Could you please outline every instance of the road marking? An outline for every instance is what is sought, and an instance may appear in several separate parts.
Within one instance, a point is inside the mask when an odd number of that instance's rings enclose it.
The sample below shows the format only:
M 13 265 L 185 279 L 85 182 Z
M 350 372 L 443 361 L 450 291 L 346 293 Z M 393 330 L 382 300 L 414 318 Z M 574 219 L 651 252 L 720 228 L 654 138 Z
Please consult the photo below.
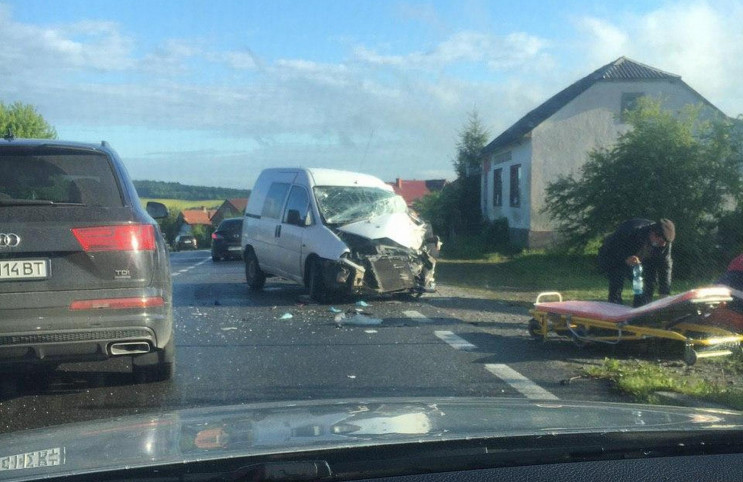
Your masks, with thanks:
M 505 364 L 485 364 L 485 368 L 494 375 L 507 383 L 516 390 L 530 399 L 551 400 L 560 400 L 555 395 L 541 387 Z
M 403 311 L 403 314 L 407 317 L 415 320 L 421 323 L 430 323 L 434 321 L 419 312 L 417 311 Z
M 180 274 L 185 273 L 194 268 L 198 266 L 207 262 L 210 258 L 205 258 L 205 259 L 192 265 L 173 273 L 171 273 L 171 276 L 177 276 Z
M 476 346 L 468 342 L 462 338 L 456 335 L 450 331 L 434 331 L 435 335 L 442 340 L 451 346 L 456 349 L 463 350 L 472 350 L 477 348 Z

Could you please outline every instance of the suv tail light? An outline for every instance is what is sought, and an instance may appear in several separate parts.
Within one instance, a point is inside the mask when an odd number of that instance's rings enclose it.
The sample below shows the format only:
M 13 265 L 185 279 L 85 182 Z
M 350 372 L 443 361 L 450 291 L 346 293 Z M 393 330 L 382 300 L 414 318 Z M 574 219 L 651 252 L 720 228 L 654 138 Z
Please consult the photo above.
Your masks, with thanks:
M 71 230 L 85 252 L 113 251 L 152 251 L 156 249 L 154 226 L 146 224 L 144 225 L 131 225 L 109 226 L 78 228 L 72 228 Z
M 69 309 L 73 311 L 84 310 L 109 309 L 122 309 L 143 308 L 160 307 L 164 306 L 164 298 L 159 297 L 123 298 L 100 299 L 86 300 L 78 300 L 71 303 Z

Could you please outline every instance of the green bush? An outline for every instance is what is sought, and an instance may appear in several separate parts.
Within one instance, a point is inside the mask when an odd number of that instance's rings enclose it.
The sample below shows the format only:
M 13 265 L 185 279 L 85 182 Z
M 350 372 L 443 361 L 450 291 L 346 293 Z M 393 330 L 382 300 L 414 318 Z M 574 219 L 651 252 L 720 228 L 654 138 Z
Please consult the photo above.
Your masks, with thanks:
M 452 259 L 484 259 L 493 254 L 510 255 L 518 253 L 520 249 L 516 248 L 510 244 L 509 237 L 509 227 L 507 218 L 501 218 L 494 221 L 482 221 L 477 234 L 463 234 L 452 236 L 445 242 L 441 252 L 442 257 Z

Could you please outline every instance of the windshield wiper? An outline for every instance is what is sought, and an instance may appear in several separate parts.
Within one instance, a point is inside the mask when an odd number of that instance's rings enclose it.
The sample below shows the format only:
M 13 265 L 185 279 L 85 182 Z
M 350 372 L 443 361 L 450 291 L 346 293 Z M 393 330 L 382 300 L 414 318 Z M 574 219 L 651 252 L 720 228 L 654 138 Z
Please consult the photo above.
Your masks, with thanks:
M 72 202 L 58 202 L 50 200 L 41 200 L 37 199 L 33 200 L 23 199 L 0 199 L 0 206 L 24 206 L 37 205 L 60 206 L 84 206 L 84 203 Z

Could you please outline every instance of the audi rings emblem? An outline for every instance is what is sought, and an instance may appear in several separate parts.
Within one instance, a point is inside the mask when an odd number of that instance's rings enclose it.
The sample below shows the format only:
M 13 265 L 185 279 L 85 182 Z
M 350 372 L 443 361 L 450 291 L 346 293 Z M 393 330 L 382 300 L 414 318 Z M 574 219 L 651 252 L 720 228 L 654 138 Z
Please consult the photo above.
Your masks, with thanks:
M 0 248 L 11 247 L 16 247 L 20 244 L 21 238 L 17 234 L 11 233 L 0 233 Z

